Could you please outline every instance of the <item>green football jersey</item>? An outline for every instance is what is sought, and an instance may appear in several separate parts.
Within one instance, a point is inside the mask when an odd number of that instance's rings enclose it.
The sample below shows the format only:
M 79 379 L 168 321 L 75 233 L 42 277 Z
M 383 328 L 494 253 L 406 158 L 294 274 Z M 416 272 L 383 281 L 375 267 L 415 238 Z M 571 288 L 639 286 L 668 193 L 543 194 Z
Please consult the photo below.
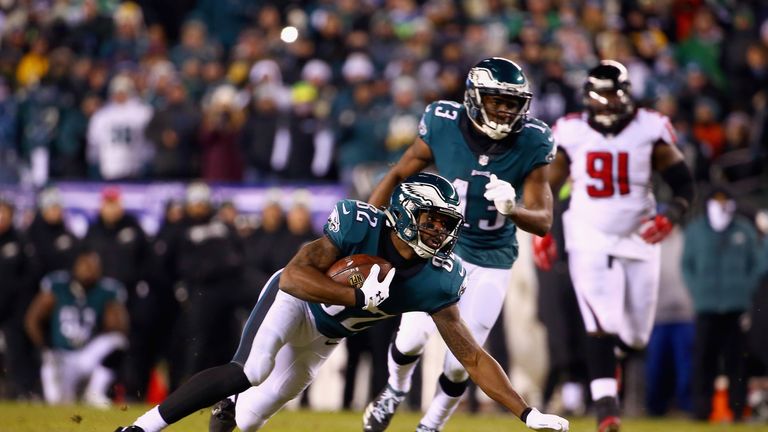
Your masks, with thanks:
M 45 276 L 41 282 L 41 291 L 53 293 L 56 300 L 54 310 L 50 322 L 51 347 L 55 349 L 75 350 L 80 348 L 92 339 L 101 329 L 104 311 L 108 303 L 113 301 L 124 302 L 125 294 L 123 287 L 119 282 L 109 278 L 103 278 L 92 289 L 86 290 L 71 278 L 70 272 L 58 271 Z
M 520 132 L 493 143 L 488 153 L 483 153 L 469 142 L 472 136 L 469 130 L 471 126 L 464 105 L 449 101 L 437 101 L 427 106 L 419 126 L 419 135 L 430 147 L 438 173 L 451 181 L 462 199 L 460 206 L 465 218 L 465 224 L 461 232 L 455 252 L 464 260 L 475 265 L 491 268 L 510 268 L 517 258 L 518 248 L 516 237 L 516 227 L 511 220 L 498 212 L 493 203 L 482 196 L 492 173 L 500 179 L 511 183 L 517 193 L 518 199 L 522 198 L 524 181 L 528 174 L 540 165 L 552 163 L 555 153 L 555 145 L 550 128 L 542 121 L 530 117 L 526 119 Z
M 346 337 L 370 327 L 378 321 L 396 316 L 405 312 L 418 311 L 433 313 L 457 302 L 464 289 L 465 272 L 459 260 L 452 257 L 444 260 L 433 258 L 410 272 L 402 272 L 398 269 L 390 286 L 390 296 L 377 307 L 383 313 L 376 313 L 353 307 L 309 303 L 318 329 L 323 334 L 332 338 Z M 325 234 L 341 252 L 341 257 L 356 254 L 381 255 L 389 233 L 384 213 L 370 204 L 354 200 L 342 200 L 337 203 L 324 227 Z

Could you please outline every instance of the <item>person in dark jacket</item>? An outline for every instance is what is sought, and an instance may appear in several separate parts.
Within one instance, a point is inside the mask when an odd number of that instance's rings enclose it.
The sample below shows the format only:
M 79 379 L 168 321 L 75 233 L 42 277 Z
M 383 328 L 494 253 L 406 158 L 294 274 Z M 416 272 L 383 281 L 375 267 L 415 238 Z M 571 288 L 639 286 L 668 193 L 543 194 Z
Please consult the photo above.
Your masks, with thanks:
M 715 188 L 706 202 L 706 213 L 693 220 L 685 230 L 685 243 L 682 261 L 682 271 L 685 282 L 692 295 L 696 317 L 693 368 L 693 412 L 696 419 L 706 421 L 710 416 L 714 381 L 722 363 L 723 373 L 729 377 L 729 404 L 734 414 L 734 421 L 741 420 L 745 404 L 747 386 L 745 372 L 746 335 L 742 326 L 742 318 L 750 307 L 752 295 L 757 286 L 760 268 L 757 232 L 750 222 L 736 213 L 736 202 L 732 194 L 724 188 Z
M 10 377 L 11 396 L 21 399 L 39 399 L 41 394 L 38 370 L 39 361 L 35 356 L 34 348 L 24 332 L 23 321 L 25 311 L 31 300 L 30 293 L 28 273 L 30 258 L 25 251 L 23 238 L 20 233 L 13 225 L 14 207 L 11 202 L 0 198 L 0 282 L 0 328 L 5 336 L 8 373 Z
M 278 244 L 286 232 L 284 212 L 277 198 L 278 191 L 269 192 L 264 208 L 262 209 L 260 225 L 254 230 L 243 238 L 246 286 L 248 290 L 259 290 L 268 280 L 273 273 L 281 268 L 280 262 L 272 251 L 272 246 Z M 253 293 L 258 297 L 258 292 Z
M 215 217 L 209 187 L 203 183 L 192 183 L 186 190 L 186 214 L 182 223 L 175 262 L 176 270 L 188 293 L 188 302 L 186 312 L 187 331 L 185 360 L 187 373 L 191 374 L 228 360 L 237 345 L 237 336 L 241 332 L 234 313 L 241 299 L 243 262 L 242 244 L 234 228 Z
M 39 356 L 23 329 L 23 314 L 39 290 L 39 284 L 44 275 L 54 271 L 71 268 L 79 243 L 79 239 L 65 226 L 61 199 L 58 189 L 52 187 L 44 190 L 38 195 L 38 210 L 25 233 L 24 253 L 29 257 L 25 266 L 25 281 L 13 303 L 2 303 L 13 306 L 15 331 L 9 337 L 9 351 L 13 352 L 11 357 L 16 366 L 13 375 L 25 394 L 37 394 L 39 385 Z
M 144 260 L 148 250 L 146 235 L 135 217 L 124 210 L 121 191 L 116 186 L 108 186 L 102 192 L 102 200 L 98 216 L 90 226 L 84 240 L 85 247 L 98 253 L 101 260 L 104 276 L 114 278 L 123 285 L 127 293 L 127 307 L 130 319 L 129 338 L 129 349 L 120 380 L 126 382 L 130 392 L 125 395 L 130 401 L 140 396 L 134 390 L 142 385 L 132 383 L 134 372 L 130 365 L 136 364 L 136 357 L 143 358 L 146 354 L 144 341 L 148 340 L 155 329 L 150 324 L 154 318 L 153 309 L 148 307 L 150 286 L 142 279 Z

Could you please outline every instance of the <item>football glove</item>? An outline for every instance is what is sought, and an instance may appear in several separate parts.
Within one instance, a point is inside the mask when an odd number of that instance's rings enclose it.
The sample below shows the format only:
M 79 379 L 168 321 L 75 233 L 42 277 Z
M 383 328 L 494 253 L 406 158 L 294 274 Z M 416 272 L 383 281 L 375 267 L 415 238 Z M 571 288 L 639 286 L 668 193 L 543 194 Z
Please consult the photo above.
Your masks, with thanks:
M 508 182 L 500 179 L 494 174 L 490 175 L 490 180 L 486 185 L 486 189 L 484 196 L 488 201 L 493 201 L 498 212 L 504 215 L 510 215 L 516 206 L 516 193 L 514 187 Z
M 553 263 L 557 257 L 557 247 L 551 234 L 552 233 L 548 233 L 542 237 L 535 235 L 532 236 L 533 250 L 533 257 L 535 265 L 540 269 L 546 271 L 551 270 Z
M 387 274 L 382 282 L 379 282 L 378 278 L 380 271 L 380 267 L 378 264 L 374 264 L 371 268 L 368 276 L 363 283 L 360 289 L 363 292 L 365 303 L 362 309 L 374 312 L 380 313 L 378 306 L 389 297 L 389 287 L 395 275 L 395 268 L 392 268 Z
M 664 215 L 656 215 L 655 217 L 647 218 L 643 221 L 639 229 L 639 233 L 644 241 L 650 244 L 655 244 L 661 241 L 669 235 L 672 230 L 673 226 L 670 220 Z
M 569 421 L 561 417 L 550 414 L 543 414 L 533 407 L 532 409 L 528 414 L 526 418 L 526 426 L 531 429 L 538 430 L 546 430 L 566 432 L 569 431 Z

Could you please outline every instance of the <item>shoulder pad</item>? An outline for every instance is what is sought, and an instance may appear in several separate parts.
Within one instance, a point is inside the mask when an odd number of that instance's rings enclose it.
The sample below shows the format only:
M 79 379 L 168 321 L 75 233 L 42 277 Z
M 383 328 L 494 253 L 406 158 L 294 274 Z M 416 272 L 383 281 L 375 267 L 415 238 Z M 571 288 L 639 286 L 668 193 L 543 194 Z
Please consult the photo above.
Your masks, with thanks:
M 324 232 L 340 250 L 344 251 L 347 247 L 357 243 L 365 238 L 369 233 L 372 227 L 376 226 L 380 223 L 383 223 L 378 220 L 383 218 L 383 212 L 372 205 L 361 201 L 346 199 L 337 202 L 328 218 L 323 230 Z
M 68 284 L 71 278 L 69 272 L 63 270 L 59 270 L 48 274 L 41 279 L 40 284 L 40 290 L 46 292 L 52 292 L 54 285 L 59 284 Z

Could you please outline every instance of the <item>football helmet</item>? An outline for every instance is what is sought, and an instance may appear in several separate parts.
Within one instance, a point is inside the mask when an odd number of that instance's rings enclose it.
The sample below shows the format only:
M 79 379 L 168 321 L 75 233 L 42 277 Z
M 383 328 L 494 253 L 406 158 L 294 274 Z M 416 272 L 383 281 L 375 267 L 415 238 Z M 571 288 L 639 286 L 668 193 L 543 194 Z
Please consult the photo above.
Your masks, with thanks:
M 635 104 L 630 93 L 630 83 L 626 67 L 620 63 L 612 60 L 602 60 L 600 64 L 589 71 L 584 87 L 584 105 L 587 111 L 589 124 L 598 131 L 611 133 L 619 131 L 631 120 L 635 112 Z
M 492 57 L 481 61 L 471 68 L 467 76 L 464 103 L 470 120 L 482 133 L 495 140 L 503 139 L 509 134 L 520 130 L 528 113 L 532 96 L 531 86 L 521 68 L 514 62 L 504 58 Z M 505 102 L 500 105 L 494 95 Z
M 429 173 L 418 173 L 407 178 L 396 187 L 391 196 L 390 205 L 385 211 L 389 223 L 394 229 L 398 237 L 412 247 L 419 257 L 427 259 L 435 256 L 439 258 L 447 258 L 455 246 L 464 219 L 459 209 L 459 196 L 451 183 L 441 176 Z

